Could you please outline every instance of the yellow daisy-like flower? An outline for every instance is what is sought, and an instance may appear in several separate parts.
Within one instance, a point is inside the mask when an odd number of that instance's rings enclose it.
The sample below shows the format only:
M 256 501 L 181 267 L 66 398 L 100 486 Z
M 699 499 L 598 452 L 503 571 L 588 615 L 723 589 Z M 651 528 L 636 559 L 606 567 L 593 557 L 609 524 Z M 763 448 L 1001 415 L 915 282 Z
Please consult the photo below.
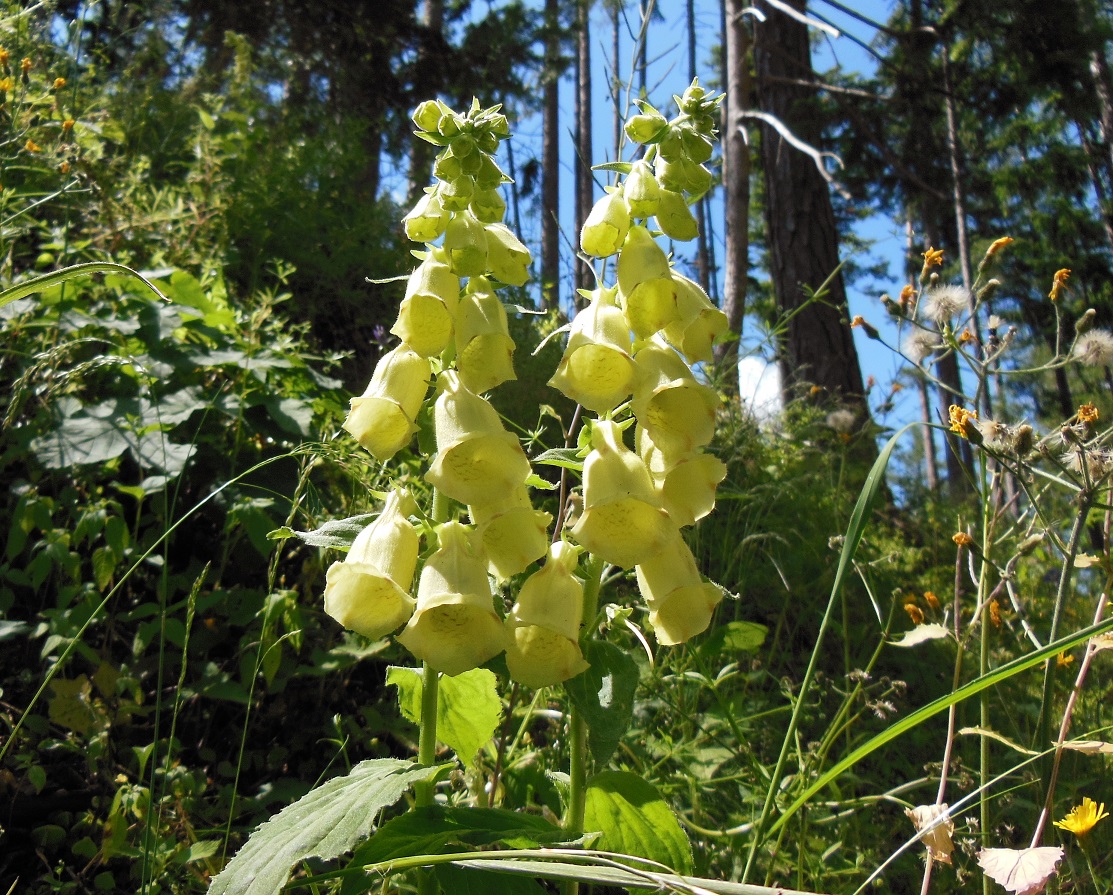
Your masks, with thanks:
M 1054 274 L 1052 287 L 1049 293 L 1049 299 L 1053 302 L 1057 301 L 1062 293 L 1067 287 L 1066 283 L 1070 276 L 1072 270 L 1064 268 L 1059 270 Z
M 928 273 L 931 267 L 943 266 L 944 252 L 942 249 L 936 249 L 929 247 L 927 251 L 921 254 L 924 259 L 921 278 L 925 277 Z
M 972 427 L 972 422 L 978 419 L 977 412 L 966 409 L 958 405 L 950 405 L 949 412 L 950 431 L 965 438 L 969 438 L 969 432 Z
M 1091 403 L 1087 403 L 1080 406 L 1077 411 L 1077 417 L 1080 422 L 1089 424 L 1098 421 L 1100 414 L 1096 406 Z
M 1081 805 L 1073 808 L 1063 819 L 1054 822 L 1055 826 L 1073 833 L 1080 838 L 1085 835 L 1101 820 L 1110 815 L 1106 812 L 1104 803 L 1096 803 L 1088 797 L 1084 797 Z

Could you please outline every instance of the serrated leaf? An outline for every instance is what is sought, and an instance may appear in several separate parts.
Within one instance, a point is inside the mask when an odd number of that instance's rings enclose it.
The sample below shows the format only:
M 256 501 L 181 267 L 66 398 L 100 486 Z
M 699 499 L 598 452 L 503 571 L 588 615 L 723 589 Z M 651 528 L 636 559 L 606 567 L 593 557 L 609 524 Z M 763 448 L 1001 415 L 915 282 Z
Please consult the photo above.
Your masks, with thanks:
M 314 547 L 325 547 L 337 549 L 348 549 L 361 530 L 377 518 L 378 513 L 369 513 L 326 522 L 314 531 L 306 532 L 293 531 L 286 526 L 275 530 L 266 535 L 273 540 L 279 540 L 293 536 Z
M 602 835 L 596 847 L 602 850 L 637 856 L 658 862 L 682 874 L 692 872 L 692 854 L 690 844 L 674 813 L 654 787 L 643 778 L 630 772 L 606 771 L 594 776 L 588 784 L 586 795 L 584 831 L 599 831 Z
M 502 702 L 498 695 L 495 674 L 487 669 L 476 668 L 453 677 L 444 674 L 440 677 L 438 690 L 437 737 L 454 751 L 462 764 L 469 765 L 473 763 L 480 749 L 490 741 L 501 720 Z M 386 684 L 398 687 L 400 709 L 405 717 L 415 723 L 420 723 L 421 705 L 423 686 L 421 669 L 396 666 L 387 668 Z
M 766 626 L 751 622 L 733 621 L 717 627 L 710 633 L 700 647 L 700 652 L 706 654 L 715 654 L 757 651 L 765 641 L 768 631 Z
M 546 451 L 534 458 L 533 462 L 544 465 L 548 465 L 566 468 L 582 472 L 584 461 L 578 448 L 554 448 Z
M 544 490 L 554 490 L 559 487 L 558 483 L 551 482 L 542 478 L 534 472 L 527 477 L 525 484 L 529 487 Z
M 566 682 L 565 686 L 570 698 L 583 714 L 588 727 L 588 745 L 596 764 L 602 765 L 610 758 L 631 723 L 635 693 L 638 681 L 638 667 L 632 658 L 618 647 L 607 642 L 589 641 L 583 647 L 584 657 L 591 665 L 586 671 Z
M 934 623 L 920 624 L 904 634 L 902 638 L 891 642 L 892 646 L 904 648 L 912 647 L 928 641 L 947 638 L 950 633 L 944 626 Z
M 442 891 L 454 895 L 490 895 L 494 892 L 500 895 L 545 895 L 546 890 L 537 881 L 523 877 L 499 874 L 479 869 L 460 867 L 451 864 L 435 866 L 434 872 Z
M 499 844 L 512 848 L 531 848 L 568 840 L 568 835 L 563 830 L 540 817 L 503 809 L 459 808 L 435 806 L 414 809 L 388 822 L 355 852 L 352 863 L 360 865 L 374 864 L 401 857 L 422 854 L 439 854 L 451 846 L 456 850 L 461 846 L 477 847 Z
M 212 881 L 207 895 L 277 895 L 285 885 L 295 864 L 309 857 L 331 859 L 351 851 L 356 844 L 371 833 L 376 817 L 381 810 L 396 803 L 412 785 L 435 777 L 442 767 L 420 767 L 413 762 L 394 759 L 376 759 L 361 762 L 346 776 L 332 779 L 295 802 L 258 828 L 226 867 Z

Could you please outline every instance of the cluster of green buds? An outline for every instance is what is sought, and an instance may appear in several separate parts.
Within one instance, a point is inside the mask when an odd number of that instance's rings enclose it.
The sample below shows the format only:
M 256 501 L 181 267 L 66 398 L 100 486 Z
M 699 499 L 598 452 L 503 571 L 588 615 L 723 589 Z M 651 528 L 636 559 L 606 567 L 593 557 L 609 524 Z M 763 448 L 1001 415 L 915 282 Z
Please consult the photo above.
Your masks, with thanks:
M 710 185 L 710 174 L 702 164 L 710 158 L 714 135 L 714 112 L 721 98 L 711 97 L 695 81 L 677 101 L 681 114 L 670 121 L 647 104 L 625 126 L 629 137 L 649 147 L 641 161 L 603 166 L 620 174 L 619 180 L 593 208 L 580 234 L 583 253 L 600 259 L 617 254 L 616 285 L 583 293 L 589 304 L 572 320 L 567 347 L 550 384 L 598 416 L 584 430 L 583 510 L 571 531 L 577 542 L 600 558 L 623 568 L 635 568 L 640 591 L 650 610 L 650 622 L 661 644 L 680 644 L 706 628 L 722 595 L 716 585 L 703 581 L 680 531 L 711 512 L 726 467 L 704 449 L 713 436 L 719 398 L 714 389 L 698 380 L 692 366 L 712 360 L 713 344 L 727 332 L 729 322 L 698 284 L 676 272 L 657 239 L 658 232 L 674 240 L 694 239 L 699 233 L 689 207 Z M 624 440 L 633 428 L 632 449 Z
M 671 122 L 646 106 L 629 128 L 640 135 L 658 114 L 645 160 L 617 168 L 624 175 L 595 207 L 580 237 L 584 252 L 599 258 L 617 254 L 617 284 L 584 294 L 591 301 L 572 321 L 566 351 L 550 384 L 598 416 L 580 432 L 584 457 L 582 511 L 555 540 L 548 533 L 552 515 L 534 507 L 528 487 L 532 468 L 519 440 L 484 395 L 515 376 L 506 312 L 496 293 L 502 284 L 522 285 L 528 276 L 529 252 L 502 222 L 505 208 L 498 190 L 508 180 L 493 157 L 509 130 L 497 107 L 458 114 L 439 101 L 423 103 L 413 115 L 419 137 L 442 148 L 433 166 L 436 179 L 403 221 L 408 237 L 423 244 L 391 331 L 402 343 L 379 360 L 366 392 L 354 398 L 344 426 L 376 459 L 386 462 L 411 442 L 435 382 L 432 417 L 436 449 L 424 476 L 438 496 L 427 533 L 429 555 L 418 574 L 421 532 L 410 520 L 419 510 L 407 490 L 393 490 L 378 518 L 357 537 L 346 559 L 328 571 L 324 607 L 341 625 L 371 638 L 400 631 L 397 641 L 434 670 L 456 676 L 504 652 L 511 677 L 535 688 L 565 681 L 587 669 L 580 645 L 585 585 L 578 573 L 581 552 L 635 572 L 659 642 L 679 644 L 706 628 L 722 593 L 702 579 L 680 531 L 710 512 L 726 467 L 704 449 L 713 435 L 718 395 L 694 374 L 692 365 L 712 360 L 712 347 L 728 323 L 698 284 L 674 271 L 648 219 L 674 240 L 697 235 L 688 205 L 705 187 L 702 164 L 710 155 L 716 101 L 694 84 L 679 101 L 681 114 Z M 525 579 L 509 612 L 502 612 L 494 586 L 522 575 L 542 561 Z M 693 227 L 674 226 L 686 214 Z

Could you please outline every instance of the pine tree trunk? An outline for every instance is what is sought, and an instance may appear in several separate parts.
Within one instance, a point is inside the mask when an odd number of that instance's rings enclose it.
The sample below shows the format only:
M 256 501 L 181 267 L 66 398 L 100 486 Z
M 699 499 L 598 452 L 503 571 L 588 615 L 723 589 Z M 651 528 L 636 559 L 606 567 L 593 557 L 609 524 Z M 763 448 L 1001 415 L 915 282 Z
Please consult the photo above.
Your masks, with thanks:
M 444 0 L 424 0 L 420 22 L 424 35 L 418 49 L 416 62 L 418 70 L 428 72 L 433 71 L 437 65 L 433 48 L 434 44 L 443 41 L 444 21 Z M 421 197 L 424 189 L 431 181 L 433 161 L 435 156 L 435 147 L 423 140 L 411 140 L 408 186 L 408 204 L 411 208 Z M 438 79 L 425 77 L 423 80 L 434 82 Z
M 545 20 L 545 54 L 543 100 L 541 192 L 542 203 L 541 224 L 541 299 L 543 308 L 550 309 L 557 307 L 559 300 L 560 233 L 557 212 L 559 205 L 559 95 L 560 63 L 559 0 L 546 0 L 544 12 Z
M 577 49 L 576 136 L 577 156 L 575 166 L 575 232 L 578 242 L 578 235 L 593 204 L 592 146 L 591 79 L 590 32 L 589 25 L 591 0 L 579 0 L 577 20 Z M 593 284 L 589 265 L 577 257 L 575 268 L 576 289 L 590 289 Z

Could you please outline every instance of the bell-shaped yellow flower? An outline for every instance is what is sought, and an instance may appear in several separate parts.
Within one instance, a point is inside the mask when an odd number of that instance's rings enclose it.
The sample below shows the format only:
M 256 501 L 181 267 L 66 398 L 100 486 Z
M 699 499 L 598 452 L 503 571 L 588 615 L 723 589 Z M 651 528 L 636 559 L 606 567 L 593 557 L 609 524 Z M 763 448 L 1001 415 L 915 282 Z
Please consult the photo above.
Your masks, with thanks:
M 641 375 L 630 405 L 638 422 L 648 430 L 655 445 L 671 459 L 708 443 L 714 434 L 715 412 L 720 402 L 714 389 L 697 381 L 688 366 L 670 346 L 651 339 L 635 353 L 635 359 Z
M 604 415 L 632 394 L 638 370 L 631 355 L 631 338 L 626 318 L 615 303 L 616 289 L 599 289 L 592 291 L 589 305 L 577 313 L 572 322 L 570 336 L 562 358 L 549 384 L 589 410 Z
M 677 532 L 676 526 L 661 507 L 647 468 L 640 458 L 624 445 L 620 428 L 610 421 L 593 421 L 592 426 L 592 450 L 585 462 L 583 476 L 584 511 L 571 531 L 577 542 L 606 561 L 624 568 L 630 568 L 654 553 Z
M 578 564 L 579 548 L 562 541 L 550 546 L 545 565 L 526 580 L 506 621 L 509 637 L 506 652 L 506 659 L 511 678 L 524 685 L 535 688 L 554 685 L 577 675 L 588 668 L 579 646 L 579 632 L 583 609 L 583 586 L 574 574 Z
M 378 518 L 357 535 L 345 560 L 333 563 L 327 571 L 324 597 L 325 612 L 345 627 L 371 639 L 383 637 L 407 622 L 414 610 L 414 601 L 409 592 L 418 558 L 419 535 L 406 516 L 417 511 L 413 499 L 404 488 L 390 493 Z
M 705 630 L 709 624 L 715 608 L 722 599 L 722 591 L 712 583 L 702 581 L 694 557 L 681 536 L 678 533 L 657 552 L 636 567 L 636 576 L 639 588 L 650 609 L 650 622 L 661 645 L 674 645 L 682 643 Z
M 643 159 L 635 162 L 623 185 L 623 192 L 632 218 L 645 219 L 657 214 L 660 200 L 660 187 L 648 162 Z
M 529 268 L 531 257 L 529 250 L 508 227 L 500 223 L 485 224 L 487 237 L 488 267 L 490 275 L 502 283 L 515 286 L 525 285 L 529 278 Z
M 452 172 L 452 176 L 441 181 L 437 187 L 438 194 L 441 199 L 444 208 L 451 212 L 458 213 L 468 208 L 475 192 L 475 178 L 457 169 Z
M 655 214 L 657 222 L 662 232 L 671 239 L 678 241 L 688 241 L 694 239 L 698 236 L 698 224 L 682 194 L 674 191 L 661 189 L 658 207 Z
M 438 528 L 439 549 L 427 560 L 419 578 L 416 610 L 397 640 L 410 652 L 439 672 L 454 676 L 483 664 L 506 648 L 506 637 L 502 622 L 495 609 L 484 557 L 474 540 L 474 530 L 451 520 Z
M 478 220 L 484 223 L 501 223 L 507 208 L 499 189 L 477 189 L 472 198 L 469 207 Z
M 647 338 L 678 318 L 676 289 L 666 255 L 644 226 L 636 225 L 631 227 L 619 256 L 617 267 L 619 298 L 630 328 L 639 339 Z
M 481 276 L 471 279 L 458 307 L 456 319 L 456 362 L 461 381 L 472 393 L 481 394 L 506 381 L 516 379 L 512 361 L 515 344 L 508 331 L 507 314 L 501 302 L 492 291 L 490 282 Z
M 443 246 L 450 268 L 457 276 L 464 277 L 483 275 L 488 267 L 488 243 L 486 227 L 469 211 L 465 210 L 454 214 L 446 228 Z
M 359 443 L 380 461 L 386 461 L 409 442 L 417 428 L 415 419 L 427 392 L 431 370 L 429 361 L 404 344 L 381 357 L 377 364 L 370 383 L 362 396 L 351 398 L 349 412 L 342 427 L 355 437 Z
M 545 555 L 549 545 L 548 527 L 552 520 L 551 514 L 533 508 L 526 487 L 523 483 L 506 495 L 497 495 L 493 500 L 468 506 L 470 515 L 478 531 L 493 574 L 502 579 L 507 579 L 527 568 L 529 564 Z
M 671 459 L 654 444 L 649 432 L 639 425 L 636 434 L 637 450 L 649 470 L 664 509 L 678 526 L 685 527 L 706 516 L 714 509 L 717 487 L 727 474 L 727 467 L 720 459 L 696 450 Z
M 689 363 L 709 362 L 713 360 L 712 346 L 729 330 L 729 319 L 710 299 L 700 285 L 688 278 L 674 272 L 673 276 L 677 292 L 677 304 L 679 319 L 667 325 L 664 331 L 666 339 L 683 354 Z
M 405 296 L 400 308 L 398 318 L 391 331 L 422 357 L 438 356 L 450 343 L 460 290 L 460 280 L 444 261 L 444 256 L 440 249 L 434 249 L 427 254 L 422 262 L 409 277 Z
M 594 204 L 582 228 L 580 241 L 581 247 L 585 254 L 595 257 L 607 257 L 616 253 L 622 246 L 626 238 L 631 222 L 630 212 L 621 190 L 613 190 L 608 192 Z
M 473 505 L 487 503 L 520 487 L 530 475 L 530 465 L 518 439 L 504 428 L 497 412 L 489 403 L 468 390 L 460 381 L 456 371 L 442 372 L 440 379 L 442 391 L 434 407 L 435 432 L 438 451 L 426 475 L 427 480 L 446 495 L 464 504 Z
M 449 219 L 449 212 L 444 207 L 436 189 L 427 191 L 418 201 L 414 207 L 402 220 L 407 237 L 414 242 L 430 243 L 438 239 L 444 232 Z

